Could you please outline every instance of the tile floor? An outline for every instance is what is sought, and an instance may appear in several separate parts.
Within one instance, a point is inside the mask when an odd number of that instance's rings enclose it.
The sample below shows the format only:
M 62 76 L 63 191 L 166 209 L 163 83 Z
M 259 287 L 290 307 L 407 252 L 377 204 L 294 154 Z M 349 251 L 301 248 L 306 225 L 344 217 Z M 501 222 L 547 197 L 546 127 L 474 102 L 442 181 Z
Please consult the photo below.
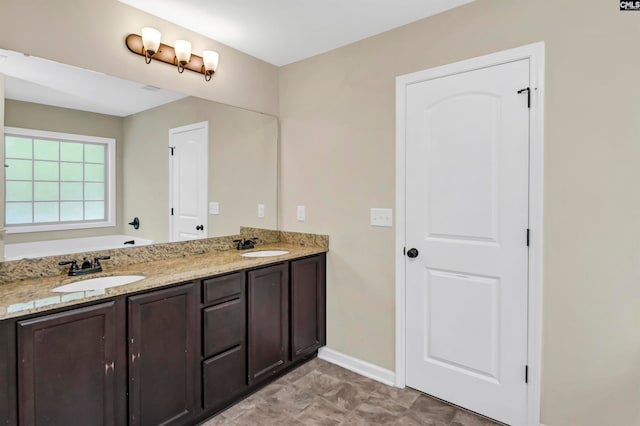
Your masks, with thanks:
M 401 389 L 384 385 L 322 360 L 314 359 L 276 381 L 218 415 L 205 422 L 200 426 L 235 425 L 265 425 L 307 425 L 311 426 L 336 425 L 416 425 L 441 426 L 495 426 L 499 424 L 409 389 Z

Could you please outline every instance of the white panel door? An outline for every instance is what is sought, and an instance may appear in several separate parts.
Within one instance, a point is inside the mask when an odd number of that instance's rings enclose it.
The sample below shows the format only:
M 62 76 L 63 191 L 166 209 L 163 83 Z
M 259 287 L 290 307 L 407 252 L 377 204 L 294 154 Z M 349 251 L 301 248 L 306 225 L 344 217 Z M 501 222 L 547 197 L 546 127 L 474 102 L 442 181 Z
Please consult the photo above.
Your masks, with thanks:
M 529 114 L 526 95 L 517 91 L 529 86 L 529 59 L 513 62 L 417 83 L 409 86 L 406 95 L 406 238 L 407 250 L 414 248 L 419 252 L 416 258 L 406 258 L 406 382 L 409 386 L 511 425 L 522 425 L 526 423 L 527 391 L 524 372 L 527 361 L 527 318 Z
M 207 238 L 207 219 L 208 167 L 208 123 L 204 122 L 169 130 L 170 146 L 173 153 L 171 157 L 171 207 L 172 211 L 171 220 L 171 241 L 180 241 Z

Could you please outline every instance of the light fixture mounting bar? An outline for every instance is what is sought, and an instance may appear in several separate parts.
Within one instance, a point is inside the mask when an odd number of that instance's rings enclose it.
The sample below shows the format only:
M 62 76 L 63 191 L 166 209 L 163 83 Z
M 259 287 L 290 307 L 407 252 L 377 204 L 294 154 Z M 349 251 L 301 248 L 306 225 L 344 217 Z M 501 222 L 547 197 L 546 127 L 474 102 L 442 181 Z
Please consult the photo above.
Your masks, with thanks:
M 161 42 L 158 51 L 152 56 L 152 60 L 156 60 L 176 67 L 175 56 L 175 51 L 173 47 Z M 128 49 L 132 52 L 145 57 L 142 38 L 139 34 L 129 34 L 126 38 L 125 43 Z M 192 53 L 190 60 L 184 67 L 184 68 L 197 73 L 205 75 L 202 57 Z

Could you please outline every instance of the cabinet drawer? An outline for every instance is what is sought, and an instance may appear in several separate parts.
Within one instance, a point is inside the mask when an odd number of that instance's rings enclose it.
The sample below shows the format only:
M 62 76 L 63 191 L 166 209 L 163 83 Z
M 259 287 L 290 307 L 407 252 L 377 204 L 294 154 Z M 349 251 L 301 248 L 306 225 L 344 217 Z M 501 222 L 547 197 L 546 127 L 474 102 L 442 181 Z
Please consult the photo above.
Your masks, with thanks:
M 240 272 L 235 274 L 226 275 L 209 279 L 203 281 L 203 304 L 211 304 L 217 302 L 221 302 L 228 299 L 242 294 L 244 283 L 244 273 Z
M 243 344 L 245 332 L 245 319 L 244 298 L 238 298 L 204 309 L 203 312 L 203 346 L 204 356 L 208 357 L 229 349 L 235 346 Z
M 213 358 L 203 361 L 203 400 L 205 409 L 210 409 L 221 406 L 229 402 L 245 390 L 247 386 L 246 375 L 246 361 L 245 346 L 241 345 L 229 350 Z

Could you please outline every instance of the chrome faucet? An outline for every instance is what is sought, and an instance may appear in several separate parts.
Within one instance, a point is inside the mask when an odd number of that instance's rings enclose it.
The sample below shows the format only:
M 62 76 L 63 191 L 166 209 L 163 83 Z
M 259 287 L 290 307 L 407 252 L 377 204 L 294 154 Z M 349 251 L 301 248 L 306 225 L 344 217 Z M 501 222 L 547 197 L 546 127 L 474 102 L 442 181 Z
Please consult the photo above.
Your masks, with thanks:
M 93 262 L 86 257 L 84 257 L 82 262 L 81 267 L 78 267 L 78 261 L 74 259 L 72 260 L 62 261 L 57 264 L 61 266 L 67 265 L 71 265 L 67 275 L 74 276 L 83 275 L 100 272 L 102 271 L 102 267 L 99 260 L 106 260 L 110 259 L 110 256 L 101 256 L 93 258 Z
M 237 250 L 242 250 L 251 249 L 255 248 L 255 245 L 258 239 L 257 237 L 252 237 L 252 238 L 233 240 L 233 242 L 238 244 L 236 246 Z

